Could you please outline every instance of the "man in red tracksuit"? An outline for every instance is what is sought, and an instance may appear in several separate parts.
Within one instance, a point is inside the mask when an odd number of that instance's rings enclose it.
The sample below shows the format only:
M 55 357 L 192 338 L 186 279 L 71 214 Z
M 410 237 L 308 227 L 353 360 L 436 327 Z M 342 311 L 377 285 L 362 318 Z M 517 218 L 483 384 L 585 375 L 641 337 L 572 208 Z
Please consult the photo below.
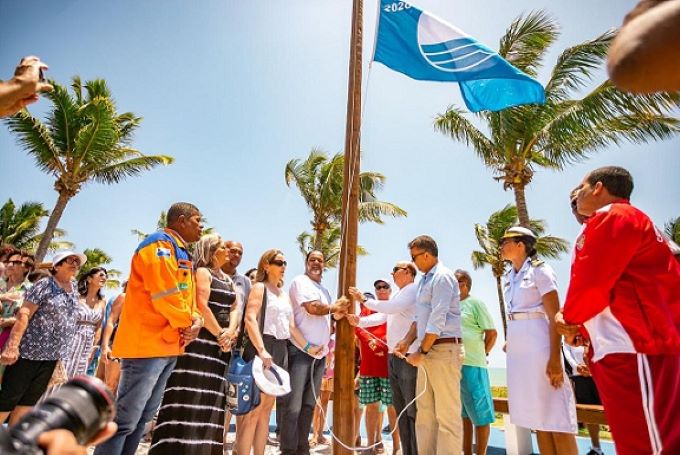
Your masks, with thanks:
M 558 331 L 564 334 L 568 344 L 589 344 L 589 367 L 600 393 L 612 434 L 619 454 L 680 454 L 680 349 L 680 264 L 672 255 L 669 244 L 647 216 L 628 202 L 633 186 L 632 177 L 624 168 L 604 166 L 589 173 L 578 188 L 577 199 L 578 212 L 588 218 L 575 246 L 570 285 L 562 314 L 557 314 Z

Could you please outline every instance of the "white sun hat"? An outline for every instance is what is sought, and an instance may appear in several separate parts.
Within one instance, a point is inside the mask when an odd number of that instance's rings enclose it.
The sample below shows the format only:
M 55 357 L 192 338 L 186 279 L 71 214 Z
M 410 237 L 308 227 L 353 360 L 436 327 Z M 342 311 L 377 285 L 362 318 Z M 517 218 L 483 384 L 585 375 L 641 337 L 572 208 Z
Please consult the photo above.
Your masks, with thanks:
M 80 253 L 70 250 L 63 250 L 56 252 L 52 259 L 52 267 L 68 257 L 73 256 L 77 257 L 80 261 L 80 265 L 83 266 L 87 262 L 87 258 L 84 254 Z
M 252 372 L 255 382 L 260 390 L 265 394 L 276 397 L 285 395 L 291 392 L 290 383 L 289 373 L 273 362 L 271 368 L 264 368 L 261 358 L 256 355 L 253 360 Z

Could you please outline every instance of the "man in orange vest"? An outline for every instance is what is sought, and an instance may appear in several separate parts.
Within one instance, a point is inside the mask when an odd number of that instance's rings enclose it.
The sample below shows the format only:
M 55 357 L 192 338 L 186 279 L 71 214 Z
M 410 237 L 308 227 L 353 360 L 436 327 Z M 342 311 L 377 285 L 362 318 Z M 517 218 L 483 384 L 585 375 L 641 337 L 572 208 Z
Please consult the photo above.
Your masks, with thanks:
M 182 354 L 186 345 L 194 340 L 203 324 L 203 320 L 196 306 L 192 262 L 186 246 L 198 240 L 202 233 L 201 213 L 194 205 L 182 202 L 173 204 L 167 212 L 167 228 L 150 235 L 140 243 L 133 257 L 125 300 L 113 348 L 113 356 L 122 359 L 120 384 L 118 389 L 116 422 L 119 428 L 114 436 L 95 450 L 96 455 L 133 455 L 143 435 L 145 425 L 152 419 L 160 404 L 167 380 L 175 365 L 177 356 Z

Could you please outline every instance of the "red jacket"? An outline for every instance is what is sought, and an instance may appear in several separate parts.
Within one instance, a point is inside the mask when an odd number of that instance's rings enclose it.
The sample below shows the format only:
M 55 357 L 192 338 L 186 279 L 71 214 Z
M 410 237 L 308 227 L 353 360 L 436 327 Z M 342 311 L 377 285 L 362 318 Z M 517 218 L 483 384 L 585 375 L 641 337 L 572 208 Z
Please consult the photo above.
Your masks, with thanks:
M 667 242 L 651 221 L 649 217 L 622 199 L 600 209 L 588 220 L 582 233 L 577 239 L 569 289 L 563 311 L 566 322 L 584 325 L 583 333 L 591 342 L 594 362 L 610 353 L 620 352 L 655 354 L 667 354 L 680 353 L 680 265 L 673 255 Z

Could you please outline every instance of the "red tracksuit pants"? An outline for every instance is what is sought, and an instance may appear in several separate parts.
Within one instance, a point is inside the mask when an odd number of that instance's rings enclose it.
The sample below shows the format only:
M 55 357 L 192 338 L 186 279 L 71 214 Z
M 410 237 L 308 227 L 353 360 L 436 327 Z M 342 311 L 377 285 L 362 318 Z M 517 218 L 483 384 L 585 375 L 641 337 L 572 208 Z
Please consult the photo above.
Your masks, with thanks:
M 603 404 L 618 455 L 666 454 L 671 455 L 680 454 L 680 355 L 656 355 L 616 353 L 607 355 L 602 359 L 589 365 Z

